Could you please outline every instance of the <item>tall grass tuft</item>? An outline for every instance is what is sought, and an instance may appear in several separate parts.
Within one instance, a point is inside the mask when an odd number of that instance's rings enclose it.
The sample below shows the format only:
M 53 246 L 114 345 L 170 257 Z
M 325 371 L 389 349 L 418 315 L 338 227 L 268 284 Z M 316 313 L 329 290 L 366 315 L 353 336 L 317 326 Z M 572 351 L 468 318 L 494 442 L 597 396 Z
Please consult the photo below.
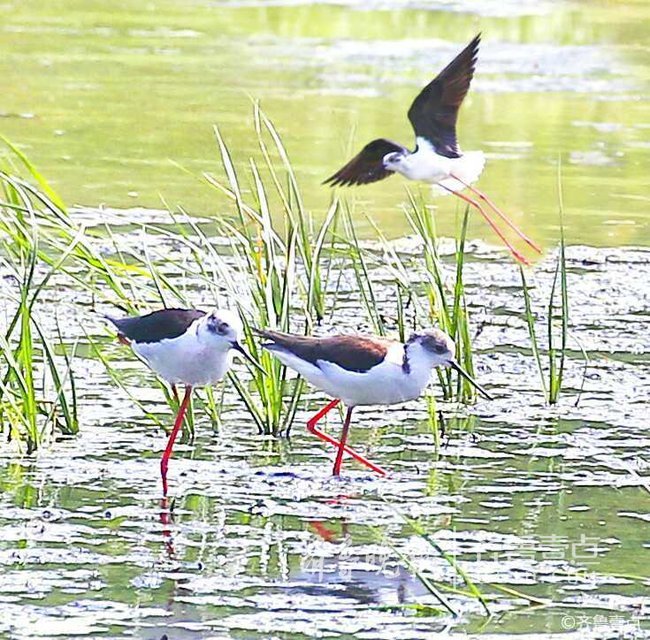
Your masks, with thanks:
M 536 318 L 532 306 L 529 286 L 523 268 L 519 266 L 524 300 L 524 312 L 533 354 L 539 375 L 542 392 L 548 404 L 557 404 L 562 390 L 569 332 L 569 301 L 567 279 L 565 238 L 563 220 L 563 204 L 560 175 L 558 168 L 558 184 L 560 231 L 560 239 L 557 260 L 546 310 L 547 368 L 544 367 L 536 326 Z M 587 363 L 588 358 L 581 346 L 580 348 Z M 559 321 L 559 347 L 558 342 L 558 319 Z M 559 305 L 557 300 L 558 295 L 559 286 Z
M 429 321 L 433 321 L 454 339 L 456 347 L 456 359 L 470 375 L 474 375 L 473 351 L 469 325 L 469 316 L 466 303 L 463 276 L 465 253 L 465 246 L 469 216 L 469 207 L 465 208 L 456 242 L 455 263 L 453 270 L 453 280 L 449 274 L 449 269 L 443 264 L 438 251 L 438 237 L 436 231 L 434 217 L 427 209 L 424 202 L 416 200 L 415 196 L 409 191 L 409 206 L 406 211 L 407 218 L 411 227 L 423 244 L 423 253 L 426 275 L 424 291 L 428 306 Z M 446 399 L 455 399 L 461 402 L 468 402 L 475 398 L 477 390 L 459 375 L 454 383 L 454 374 L 450 369 L 442 370 L 437 370 Z
M 463 279 L 465 241 L 470 210 L 465 209 L 456 241 L 455 262 L 451 268 L 444 264 L 439 254 L 437 236 L 433 217 L 424 204 L 408 191 L 409 203 L 406 213 L 409 224 L 423 247 L 424 268 L 425 278 L 423 284 L 413 279 L 414 267 L 405 256 L 396 251 L 372 220 L 368 219 L 375 232 L 382 251 L 375 245 L 371 248 L 364 247 L 357 236 L 349 208 L 345 209 L 343 220 L 346 253 L 366 315 L 374 331 L 380 335 L 386 335 L 389 330 L 379 302 L 379 293 L 372 278 L 378 269 L 384 269 L 393 281 L 396 302 L 395 323 L 400 339 L 404 340 L 412 329 L 437 325 L 454 339 L 456 346 L 456 359 L 470 374 L 474 375 L 473 353 Z M 470 402 L 476 397 L 474 387 L 451 371 L 437 369 L 445 399 L 453 399 L 459 402 Z M 412 308 L 407 316 L 407 306 Z M 427 304 L 420 303 L 423 297 Z
M 321 224 L 317 225 L 305 209 L 288 155 L 274 126 L 255 104 L 254 119 L 263 165 L 250 158 L 248 173 L 252 194 L 246 197 L 227 145 L 219 129 L 214 128 L 225 176 L 223 181 L 209 174 L 204 175 L 209 184 L 234 202 L 237 216 L 236 225 L 224 219 L 216 222 L 218 235 L 227 238 L 231 262 L 218 259 L 215 263 L 230 297 L 238 307 L 245 325 L 246 343 L 253 356 L 260 361 L 268 376 L 251 368 L 252 388 L 233 371 L 228 375 L 253 418 L 261 434 L 278 435 L 289 432 L 303 389 L 303 379 L 288 378 L 286 367 L 261 348 L 253 337 L 254 327 L 311 333 L 313 326 L 323 319 L 325 312 L 325 283 L 330 269 L 324 276 L 321 269 L 323 253 L 332 240 L 331 228 L 335 225 L 339 209 L 338 203 L 334 200 Z M 292 325 L 291 318 L 302 317 L 304 326 Z M 276 216 L 271 215 L 275 205 Z
M 8 295 L 11 303 L 7 309 L 7 325 L 0 337 L 0 376 L 0 408 L 3 426 L 22 448 L 32 452 L 54 430 L 68 435 L 78 432 L 77 397 L 72 362 L 76 349 L 68 350 L 57 319 L 55 328 L 47 327 L 38 319 L 42 293 L 54 285 L 87 293 L 93 302 L 111 303 L 128 312 L 136 312 L 138 299 L 154 297 L 156 289 L 145 264 L 125 260 L 116 250 L 117 257 L 106 257 L 98 247 L 98 238 L 70 216 L 61 199 L 40 173 L 14 145 L 1 138 L 13 152 L 12 172 L 0 170 L 0 265 L 13 282 Z M 27 173 L 34 185 L 15 174 L 21 169 Z
M 543 353 L 539 343 L 536 318 L 532 305 L 529 285 L 522 267 L 520 265 L 520 275 L 524 300 L 524 314 L 527 324 L 532 351 L 539 375 L 541 388 L 548 404 L 557 404 L 562 388 L 567 350 L 569 309 L 564 234 L 562 230 L 559 247 L 558 256 L 546 310 L 547 317 L 545 325 L 547 346 L 546 355 L 548 359 L 546 368 L 543 362 Z M 559 319 L 559 347 L 556 325 Z M 558 285 L 560 302 L 558 306 Z
M 38 317 L 37 307 L 42 293 L 49 282 L 59 271 L 69 255 L 77 249 L 78 237 L 69 238 L 60 255 L 51 258 L 47 265 L 43 265 L 40 257 L 44 251 L 39 222 L 32 194 L 22 183 L 1 171 L 2 199 L 0 203 L 0 268 L 12 283 L 6 295 L 7 324 L 0 336 L 0 430 L 7 430 L 7 437 L 28 453 L 33 452 L 48 437 L 56 431 L 65 435 L 77 434 L 78 428 L 77 396 L 72 364 L 75 348 L 69 354 L 63 342 L 57 318 L 54 329 L 45 329 Z

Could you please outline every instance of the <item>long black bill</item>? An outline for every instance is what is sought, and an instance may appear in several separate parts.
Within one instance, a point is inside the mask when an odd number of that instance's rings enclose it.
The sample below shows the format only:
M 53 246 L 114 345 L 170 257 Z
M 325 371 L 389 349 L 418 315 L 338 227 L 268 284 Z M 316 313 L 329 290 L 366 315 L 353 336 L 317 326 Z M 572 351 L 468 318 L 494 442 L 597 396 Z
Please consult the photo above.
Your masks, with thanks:
M 243 348 L 239 342 L 234 342 L 230 344 L 232 344 L 232 348 L 244 356 L 245 359 L 249 361 L 252 365 L 265 375 L 268 375 L 267 371 L 263 367 Z
M 494 398 L 482 387 L 454 360 L 449 361 L 450 366 L 454 369 L 464 378 L 468 381 L 485 397 L 490 400 Z

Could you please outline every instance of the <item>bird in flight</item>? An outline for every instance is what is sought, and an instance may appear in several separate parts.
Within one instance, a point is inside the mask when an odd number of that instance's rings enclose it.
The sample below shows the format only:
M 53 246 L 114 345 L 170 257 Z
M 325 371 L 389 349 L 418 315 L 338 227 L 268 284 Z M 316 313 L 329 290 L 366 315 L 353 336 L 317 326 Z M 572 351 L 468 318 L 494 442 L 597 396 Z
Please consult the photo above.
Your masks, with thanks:
M 400 173 L 408 179 L 432 184 L 439 193 L 454 194 L 478 210 L 492 229 L 505 244 L 518 262 L 528 264 L 528 260 L 512 245 L 487 211 L 486 206 L 536 252 L 541 253 L 540 248 L 521 231 L 484 193 L 472 186 L 482 173 L 485 163 L 483 151 L 462 152 L 457 140 L 456 126 L 459 108 L 469 89 L 475 68 L 481 36 L 479 33 L 416 97 L 408 112 L 408 118 L 415 132 L 416 146 L 412 152 L 402 145 L 381 137 L 370 142 L 356 156 L 323 183 L 332 186 L 349 186 L 367 184 L 381 180 L 395 173 Z M 461 193 L 467 188 L 472 195 Z

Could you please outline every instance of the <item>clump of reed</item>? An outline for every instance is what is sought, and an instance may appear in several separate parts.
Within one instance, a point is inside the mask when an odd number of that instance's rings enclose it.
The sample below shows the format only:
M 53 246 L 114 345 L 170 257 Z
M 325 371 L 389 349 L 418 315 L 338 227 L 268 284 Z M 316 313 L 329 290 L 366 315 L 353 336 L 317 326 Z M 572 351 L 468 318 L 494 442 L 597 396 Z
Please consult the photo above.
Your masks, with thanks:
M 542 348 L 537 336 L 536 317 L 533 311 L 529 286 L 523 268 L 519 267 L 525 308 L 525 316 L 533 355 L 539 375 L 542 392 L 548 404 L 557 404 L 561 392 L 564 375 L 567 348 L 569 313 L 568 292 L 566 282 L 566 263 L 564 239 L 562 235 L 558 257 L 546 310 L 547 316 L 545 327 L 547 366 L 545 367 L 542 358 Z M 557 314 L 557 299 L 558 279 L 560 294 L 559 318 Z M 557 341 L 555 323 L 559 320 L 559 347 Z
M 288 379 L 286 367 L 260 347 L 253 335 L 254 327 L 311 333 L 314 326 L 322 321 L 326 308 L 325 287 L 329 270 L 323 270 L 324 253 L 332 242 L 331 230 L 337 220 L 339 207 L 335 200 L 319 225 L 306 210 L 288 154 L 273 124 L 256 104 L 254 110 L 254 122 L 262 160 L 249 159 L 249 177 L 252 195 L 246 199 L 229 149 L 219 129 L 214 128 L 225 176 L 224 182 L 209 174 L 204 174 L 208 183 L 235 203 L 237 225 L 224 221 L 216 221 L 217 234 L 227 239 L 234 266 L 229 268 L 222 260 L 216 262 L 220 276 L 224 280 L 228 295 L 237 305 L 245 325 L 246 343 L 253 356 L 260 361 L 267 375 L 251 368 L 252 389 L 233 371 L 229 375 L 238 393 L 254 420 L 260 433 L 267 435 L 279 435 L 290 430 L 303 390 L 303 379 Z M 247 288 L 244 296 L 234 283 L 239 283 Z M 296 326 L 295 318 L 300 318 L 302 326 Z M 234 278 L 228 269 L 238 271 Z
M 29 454 L 38 448 L 41 442 L 57 432 L 64 435 L 75 435 L 78 430 L 78 411 L 74 371 L 72 364 L 76 349 L 76 344 L 69 349 L 64 343 L 58 318 L 46 328 L 38 313 L 41 294 L 60 269 L 69 254 L 75 250 L 79 240 L 73 238 L 62 241 L 60 255 L 50 256 L 45 267 L 41 258 L 45 250 L 37 208 L 48 202 L 28 184 L 0 171 L 0 183 L 3 197 L 0 203 L 0 265 L 6 284 L 5 303 L 6 323 L 0 336 L 0 432 L 6 431 L 6 437 Z
M 454 264 L 451 268 L 445 266 L 440 256 L 438 247 L 439 239 L 436 230 L 434 217 L 427 209 L 423 201 L 419 201 L 409 191 L 409 207 L 406 212 L 409 223 L 416 235 L 423 242 L 423 254 L 426 276 L 423 287 L 424 296 L 428 304 L 428 318 L 431 323 L 435 323 L 454 340 L 456 348 L 456 359 L 471 376 L 475 375 L 469 315 L 466 302 L 463 275 L 465 260 L 465 248 L 469 217 L 469 206 L 464 209 L 456 242 Z M 454 399 L 459 402 L 471 402 L 476 396 L 476 389 L 462 377 L 457 375 L 454 383 L 454 373 L 449 369 L 442 370 L 438 369 L 437 373 L 446 399 Z
M 145 273 L 134 265 L 104 257 L 84 227 L 73 220 L 60 197 L 31 163 L 14 145 L 3 139 L 13 154 L 0 173 L 0 266 L 7 278 L 6 324 L 0 337 L 0 429 L 4 429 L 21 450 L 32 452 L 46 439 L 57 432 L 66 435 L 77 434 L 79 427 L 76 377 L 73 368 L 78 339 L 68 346 L 55 312 L 53 322 L 44 320 L 52 316 L 53 302 L 44 298 L 47 291 L 72 289 L 88 293 L 93 300 L 119 300 L 127 310 L 134 310 L 134 288 L 128 284 L 135 273 Z M 26 172 L 31 182 L 18 176 L 18 172 Z
M 361 301 L 374 331 L 380 335 L 386 335 L 390 329 L 379 301 L 379 295 L 370 272 L 380 268 L 386 269 L 393 282 L 395 297 L 394 326 L 400 340 L 405 341 L 412 330 L 437 326 L 450 335 L 456 343 L 456 359 L 470 374 L 474 375 L 473 352 L 463 278 L 464 254 L 469 212 L 466 208 L 463 214 L 452 265 L 446 265 L 440 256 L 438 245 L 440 240 L 436 232 L 434 219 L 424 202 L 418 199 L 409 190 L 406 217 L 418 243 L 422 244 L 422 262 L 414 265 L 409 257 L 398 252 L 371 220 L 378 242 L 374 242 L 371 248 L 365 247 L 359 240 L 348 208 L 344 217 L 344 227 L 348 256 L 355 278 Z M 474 387 L 459 376 L 455 381 L 453 371 L 437 369 L 437 373 L 445 399 L 460 402 L 472 402 L 476 396 Z M 422 264 L 424 268 L 424 280 L 419 279 Z
M 560 227 L 560 239 L 557 259 L 546 309 L 546 321 L 541 331 L 537 328 L 538 323 L 533 308 L 529 285 L 523 268 L 519 266 L 524 302 L 524 313 L 533 355 L 539 376 L 541 389 L 546 401 L 550 406 L 557 403 L 563 388 L 566 361 L 568 352 L 569 326 L 570 309 L 567 277 L 566 250 L 563 219 L 563 204 L 560 173 L 558 168 L 558 192 Z M 583 374 L 583 384 L 589 357 L 580 344 L 578 345 L 585 363 Z M 543 330 L 546 341 L 546 350 L 541 345 L 538 336 Z M 546 356 L 546 367 L 543 360 Z

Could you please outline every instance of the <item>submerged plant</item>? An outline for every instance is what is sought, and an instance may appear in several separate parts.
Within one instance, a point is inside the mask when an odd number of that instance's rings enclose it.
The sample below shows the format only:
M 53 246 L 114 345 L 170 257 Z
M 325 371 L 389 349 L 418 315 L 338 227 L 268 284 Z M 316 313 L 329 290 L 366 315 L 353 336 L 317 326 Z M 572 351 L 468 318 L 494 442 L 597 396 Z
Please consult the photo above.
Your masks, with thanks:
M 458 595 L 462 595 L 476 599 L 481 605 L 487 616 L 491 615 L 487 602 L 487 598 L 465 570 L 461 567 L 455 556 L 443 550 L 440 546 L 419 522 L 408 517 L 398 509 L 394 507 L 393 509 L 408 526 L 412 533 L 427 543 L 433 550 L 437 556 L 447 563 L 453 572 L 455 577 L 459 578 L 466 586 L 466 590 L 458 589 L 455 584 L 448 584 L 434 580 L 430 573 L 422 568 L 397 546 L 385 533 L 376 528 L 371 529 L 378 542 L 388 545 L 404 565 L 420 583 L 424 588 L 446 611 L 454 616 L 459 615 L 443 592 L 450 592 Z

